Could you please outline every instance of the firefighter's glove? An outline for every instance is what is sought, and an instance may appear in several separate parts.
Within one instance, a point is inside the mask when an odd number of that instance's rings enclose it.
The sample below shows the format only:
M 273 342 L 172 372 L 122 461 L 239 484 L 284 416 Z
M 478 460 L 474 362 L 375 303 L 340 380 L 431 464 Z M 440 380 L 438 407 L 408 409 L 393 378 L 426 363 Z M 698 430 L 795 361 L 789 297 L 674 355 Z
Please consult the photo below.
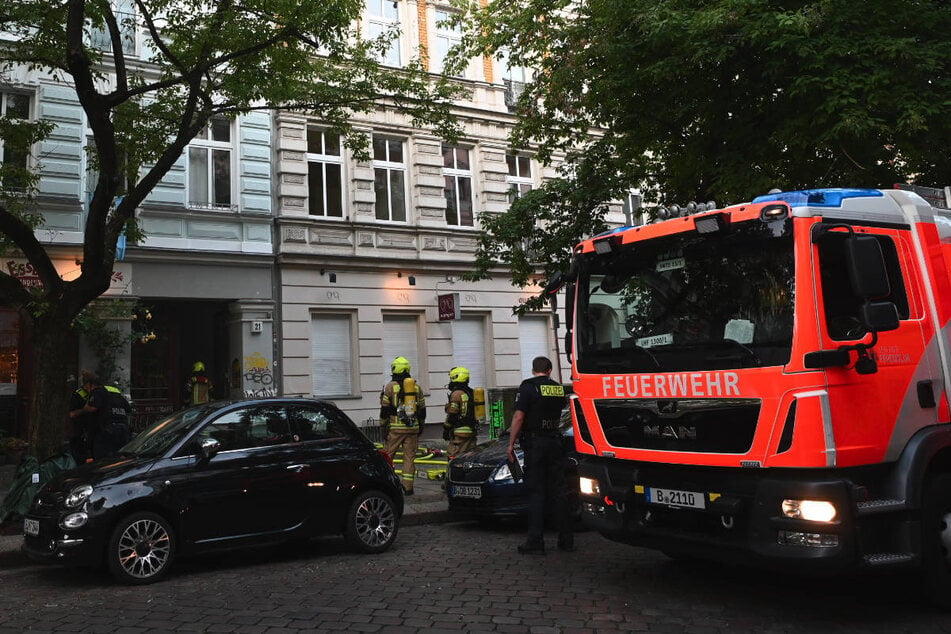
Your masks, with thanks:
M 446 441 L 451 441 L 453 434 L 453 428 L 448 422 L 443 424 L 443 429 L 442 438 Z
M 397 415 L 397 411 L 395 407 L 391 405 L 382 405 L 380 411 L 380 417 L 381 421 L 387 420 L 392 417 Z

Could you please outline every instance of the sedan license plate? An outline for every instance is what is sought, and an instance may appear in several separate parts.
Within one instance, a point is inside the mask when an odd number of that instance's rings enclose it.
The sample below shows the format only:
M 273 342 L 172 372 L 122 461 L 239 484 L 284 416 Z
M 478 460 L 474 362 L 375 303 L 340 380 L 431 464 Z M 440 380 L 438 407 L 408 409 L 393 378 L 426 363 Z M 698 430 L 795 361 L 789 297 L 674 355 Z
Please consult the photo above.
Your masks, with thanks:
M 28 518 L 24 519 L 23 528 L 25 534 L 34 537 L 39 535 L 40 529 L 40 525 L 38 521 Z
M 471 486 L 453 485 L 452 490 L 452 494 L 454 497 L 478 499 L 482 497 L 482 490 L 480 486 Z
M 705 493 L 649 487 L 645 491 L 648 502 L 670 506 L 703 509 L 705 508 Z

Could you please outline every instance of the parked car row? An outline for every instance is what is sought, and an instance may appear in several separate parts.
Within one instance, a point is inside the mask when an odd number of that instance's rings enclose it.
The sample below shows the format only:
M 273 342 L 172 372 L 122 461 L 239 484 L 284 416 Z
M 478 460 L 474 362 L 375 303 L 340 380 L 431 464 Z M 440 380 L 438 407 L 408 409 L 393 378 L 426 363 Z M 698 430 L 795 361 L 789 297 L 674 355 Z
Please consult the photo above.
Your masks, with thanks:
M 373 443 L 343 412 L 328 402 L 301 398 L 269 398 L 238 401 L 216 401 L 177 412 L 143 430 L 112 459 L 98 460 L 58 474 L 40 489 L 24 518 L 24 551 L 35 560 L 74 566 L 105 566 L 121 583 L 150 584 L 165 576 L 178 556 L 274 544 L 329 534 L 341 534 L 350 548 L 363 554 L 387 551 L 396 539 L 404 509 L 404 493 L 390 457 Z M 453 459 L 448 468 L 447 491 L 449 509 L 461 517 L 496 518 L 526 515 L 529 500 L 523 482 L 515 482 L 507 464 L 507 434 Z M 570 420 L 566 415 L 561 431 L 569 456 L 565 465 L 573 506 L 577 506 L 577 463 Z M 517 447 L 518 461 L 523 464 L 523 451 Z

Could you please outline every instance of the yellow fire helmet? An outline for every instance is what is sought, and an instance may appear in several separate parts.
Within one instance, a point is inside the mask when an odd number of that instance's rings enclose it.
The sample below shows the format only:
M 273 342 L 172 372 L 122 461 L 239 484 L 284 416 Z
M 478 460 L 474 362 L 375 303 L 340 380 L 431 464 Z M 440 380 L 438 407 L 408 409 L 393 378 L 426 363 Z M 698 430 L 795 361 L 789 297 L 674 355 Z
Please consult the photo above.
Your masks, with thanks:
M 399 356 L 393 360 L 391 367 L 391 372 L 396 375 L 405 373 L 409 373 L 411 369 L 410 363 L 405 357 Z
M 468 369 L 460 366 L 461 367 L 456 367 L 450 370 L 449 374 L 449 378 L 451 382 L 456 383 L 461 383 L 468 382 L 470 377 L 470 373 Z
M 196 361 L 193 365 L 192 372 L 196 373 L 199 372 L 203 372 L 207 369 L 204 363 L 200 361 Z

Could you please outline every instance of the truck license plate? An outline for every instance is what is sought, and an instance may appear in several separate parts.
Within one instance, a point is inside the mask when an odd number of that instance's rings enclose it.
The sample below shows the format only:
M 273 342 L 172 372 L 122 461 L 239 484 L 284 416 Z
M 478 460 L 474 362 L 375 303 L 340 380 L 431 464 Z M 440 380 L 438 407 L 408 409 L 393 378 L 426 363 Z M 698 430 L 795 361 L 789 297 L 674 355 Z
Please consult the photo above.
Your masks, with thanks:
M 453 485 L 452 490 L 453 497 L 480 499 L 482 491 L 480 486 L 469 486 Z
M 25 534 L 31 536 L 38 536 L 40 531 L 40 526 L 39 521 L 27 518 L 24 522 L 23 526 Z
M 703 509 L 705 508 L 705 494 L 698 492 L 666 489 L 651 487 L 647 487 L 645 491 L 648 502 L 670 506 Z

